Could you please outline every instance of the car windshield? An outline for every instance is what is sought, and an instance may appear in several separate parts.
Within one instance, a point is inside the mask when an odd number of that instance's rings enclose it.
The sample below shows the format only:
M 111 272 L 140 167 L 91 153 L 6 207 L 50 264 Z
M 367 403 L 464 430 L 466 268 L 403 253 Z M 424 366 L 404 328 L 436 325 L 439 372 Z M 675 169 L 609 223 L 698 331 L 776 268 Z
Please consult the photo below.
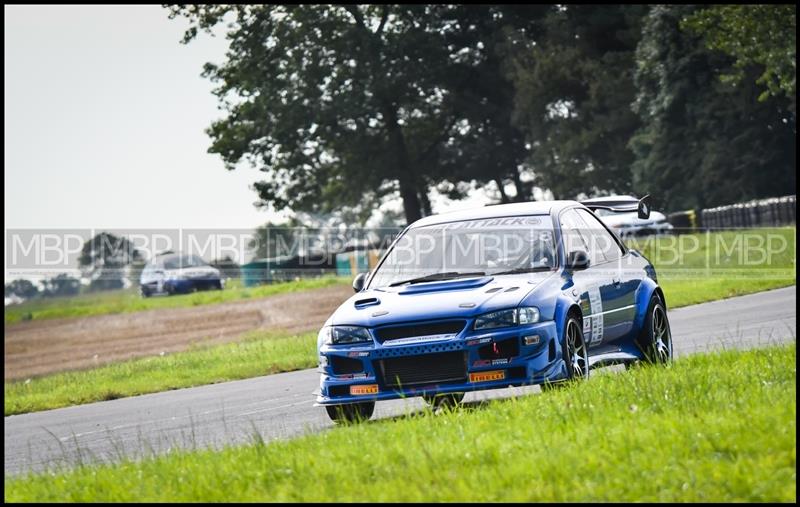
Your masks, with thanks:
M 196 255 L 177 255 L 164 259 L 164 265 L 165 269 L 178 269 L 190 267 L 198 267 L 205 266 L 208 264 Z
M 555 246 L 552 223 L 548 215 L 535 216 L 508 217 L 461 221 L 415 228 L 409 230 L 395 243 L 369 284 L 371 288 L 449 279 L 472 276 L 509 274 L 551 270 L 556 268 Z

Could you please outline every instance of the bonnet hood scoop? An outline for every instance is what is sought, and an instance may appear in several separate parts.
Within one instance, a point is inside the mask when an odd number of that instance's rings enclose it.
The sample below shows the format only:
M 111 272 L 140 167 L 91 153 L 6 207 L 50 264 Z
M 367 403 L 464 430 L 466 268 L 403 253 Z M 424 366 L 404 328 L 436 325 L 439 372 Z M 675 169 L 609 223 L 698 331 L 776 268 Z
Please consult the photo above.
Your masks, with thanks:
M 494 277 L 488 276 L 480 276 L 480 277 L 438 281 L 410 284 L 395 288 L 390 289 L 401 295 L 426 293 L 430 292 L 449 291 L 467 289 L 473 289 L 484 286 L 492 281 Z

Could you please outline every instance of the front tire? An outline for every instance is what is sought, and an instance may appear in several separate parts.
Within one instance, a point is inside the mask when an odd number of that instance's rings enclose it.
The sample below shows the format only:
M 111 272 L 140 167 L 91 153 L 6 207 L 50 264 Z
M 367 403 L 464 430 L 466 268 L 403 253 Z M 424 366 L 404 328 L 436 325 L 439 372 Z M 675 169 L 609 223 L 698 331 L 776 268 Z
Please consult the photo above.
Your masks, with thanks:
M 564 332 L 563 345 L 562 349 L 563 353 L 563 358 L 567 366 L 567 379 L 556 382 L 546 382 L 541 385 L 541 389 L 545 391 L 563 387 L 569 385 L 571 381 L 588 380 L 589 376 L 589 372 L 588 349 L 583 335 L 581 323 L 579 319 L 573 315 L 568 317 Z
M 336 424 L 350 423 L 364 421 L 368 420 L 374 412 L 375 402 L 363 402 L 341 405 L 326 405 L 326 410 L 329 417 Z
M 649 305 L 644 327 L 637 343 L 644 355 L 643 362 L 651 364 L 668 364 L 672 361 L 673 355 L 673 345 L 670 328 L 665 306 L 660 297 L 655 293 L 651 298 Z

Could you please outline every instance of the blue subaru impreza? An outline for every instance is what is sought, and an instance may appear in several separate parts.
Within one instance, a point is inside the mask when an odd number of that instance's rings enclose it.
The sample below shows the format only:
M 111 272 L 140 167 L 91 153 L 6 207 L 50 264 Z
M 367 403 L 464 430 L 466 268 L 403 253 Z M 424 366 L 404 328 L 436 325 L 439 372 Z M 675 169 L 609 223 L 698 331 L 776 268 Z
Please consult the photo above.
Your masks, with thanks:
M 593 366 L 637 362 L 666 363 L 672 359 L 672 343 L 664 296 L 651 263 L 638 252 L 629 248 L 595 216 L 594 208 L 626 213 L 632 209 L 571 201 L 555 201 L 506 204 L 426 217 L 411 224 L 396 238 L 371 275 L 359 274 L 352 284 L 356 293 L 329 317 L 318 336 L 320 383 L 317 400 L 335 422 L 370 418 L 376 401 L 420 395 L 435 407 L 459 403 L 467 391 L 537 384 L 546 389 L 559 387 L 571 381 L 587 379 Z M 649 213 L 647 196 L 632 208 L 645 218 Z

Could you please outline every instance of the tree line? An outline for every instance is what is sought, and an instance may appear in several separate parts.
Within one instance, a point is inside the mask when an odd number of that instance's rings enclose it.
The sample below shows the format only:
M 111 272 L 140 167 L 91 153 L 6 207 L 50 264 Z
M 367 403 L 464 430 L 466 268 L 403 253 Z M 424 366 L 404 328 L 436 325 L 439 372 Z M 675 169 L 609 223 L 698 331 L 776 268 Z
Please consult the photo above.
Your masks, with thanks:
M 325 213 L 344 210 L 363 221 L 385 200 L 400 196 L 407 223 L 431 213 L 432 191 L 458 200 L 477 185 L 494 193 L 498 202 L 533 200 L 535 189 L 548 190 L 555 199 L 618 193 L 649 193 L 667 210 L 706 207 L 795 191 L 795 83 L 796 9 L 795 5 L 703 6 L 673 5 L 271 5 L 199 6 L 173 5 L 168 15 L 190 20 L 184 43 L 221 25 L 230 45 L 224 62 L 206 64 L 202 75 L 214 82 L 224 116 L 209 127 L 210 152 L 220 155 L 230 171 L 248 163 L 265 174 L 255 186 L 260 204 L 273 209 Z

